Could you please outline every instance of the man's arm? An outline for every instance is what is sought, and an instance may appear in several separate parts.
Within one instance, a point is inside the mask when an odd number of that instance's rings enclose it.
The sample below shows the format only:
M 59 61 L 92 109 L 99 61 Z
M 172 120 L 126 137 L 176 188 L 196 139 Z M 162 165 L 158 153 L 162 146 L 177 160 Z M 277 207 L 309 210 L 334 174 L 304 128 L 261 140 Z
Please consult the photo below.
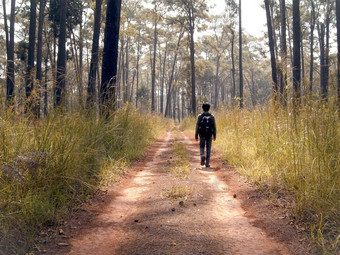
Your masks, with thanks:
M 212 114 L 213 122 L 213 137 L 215 141 L 216 139 L 216 132 L 217 134 L 216 125 L 215 118 Z
M 198 136 L 199 128 L 200 116 L 202 115 L 199 115 L 197 119 L 196 127 L 195 134 L 195 139 L 198 140 Z

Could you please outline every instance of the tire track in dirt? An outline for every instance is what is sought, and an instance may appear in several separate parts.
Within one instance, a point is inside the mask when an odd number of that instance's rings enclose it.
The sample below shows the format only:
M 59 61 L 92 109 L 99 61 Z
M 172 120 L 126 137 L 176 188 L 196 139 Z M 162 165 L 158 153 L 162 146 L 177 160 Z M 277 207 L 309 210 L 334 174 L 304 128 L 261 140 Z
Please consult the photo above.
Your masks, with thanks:
M 276 241 L 259 228 L 252 225 L 246 216 L 239 200 L 234 198 L 228 185 L 218 177 L 217 172 L 228 170 L 219 168 L 199 168 L 199 147 L 181 131 L 177 131 L 180 135 L 179 141 L 185 143 L 192 171 L 190 178 L 185 180 L 177 178 L 169 173 L 167 168 L 172 157 L 171 151 L 174 144 L 173 131 L 170 131 L 150 149 L 146 158 L 132 167 L 121 184 L 115 185 L 103 198 L 88 205 L 84 211 L 87 216 L 80 216 L 69 225 L 74 225 L 64 232 L 70 237 L 70 246 L 55 252 L 51 250 L 47 253 L 54 254 L 98 254 L 102 255 L 111 254 L 140 254 L 215 254 L 294 254 L 286 249 L 285 245 Z M 169 199 L 164 196 L 164 191 L 175 187 L 184 187 L 192 191 L 192 196 L 180 204 L 178 200 Z

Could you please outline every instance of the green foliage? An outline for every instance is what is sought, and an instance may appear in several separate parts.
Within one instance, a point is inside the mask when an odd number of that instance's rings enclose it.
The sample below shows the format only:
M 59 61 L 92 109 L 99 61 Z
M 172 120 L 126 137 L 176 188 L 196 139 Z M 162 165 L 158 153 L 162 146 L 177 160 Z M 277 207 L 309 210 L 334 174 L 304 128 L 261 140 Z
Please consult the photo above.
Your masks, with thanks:
M 91 193 L 96 190 L 102 185 L 116 180 L 130 162 L 140 157 L 153 140 L 165 129 L 166 124 L 160 117 L 139 112 L 128 106 L 118 111 L 110 120 L 100 119 L 82 113 L 66 114 L 61 114 L 38 121 L 4 116 L 0 119 L 0 166 L 11 166 L 25 178 L 23 183 L 10 179 L 0 170 L 0 250 L 7 254 L 22 254 L 32 249 L 36 242 L 36 235 L 48 225 L 55 225 Z M 18 160 L 20 156 L 34 155 L 34 153 L 45 155 L 38 163 L 36 167 L 18 165 Z
M 218 113 L 216 117 L 218 134 L 217 147 L 222 152 L 225 159 L 232 165 L 237 167 L 241 173 L 250 176 L 255 182 L 268 184 L 273 191 L 284 188 L 292 193 L 295 198 L 295 211 L 297 215 L 308 220 L 311 224 L 312 235 L 324 249 L 333 252 L 339 249 L 340 203 L 340 130 L 339 119 L 335 109 L 331 104 L 323 104 L 319 102 L 315 102 L 302 107 L 298 114 L 281 109 L 274 112 L 268 108 L 255 110 L 251 112 L 236 110 Z

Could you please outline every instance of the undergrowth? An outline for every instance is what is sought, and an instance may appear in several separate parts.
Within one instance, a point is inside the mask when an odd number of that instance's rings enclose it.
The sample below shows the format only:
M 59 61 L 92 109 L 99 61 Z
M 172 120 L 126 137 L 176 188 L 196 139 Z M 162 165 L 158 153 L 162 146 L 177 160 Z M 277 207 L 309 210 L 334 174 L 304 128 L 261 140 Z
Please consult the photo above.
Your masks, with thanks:
M 299 219 L 307 223 L 311 236 L 325 254 L 338 254 L 340 247 L 340 129 L 339 117 L 335 105 L 328 103 L 312 102 L 300 108 L 299 112 L 295 113 L 290 109 L 280 109 L 274 112 L 269 106 L 263 109 L 256 109 L 252 111 L 242 110 L 221 111 L 216 114 L 217 132 L 216 146 L 226 160 L 244 175 L 248 176 L 256 183 L 267 185 L 274 192 L 280 189 L 285 189 L 294 196 L 295 212 Z M 189 128 L 194 131 L 196 121 L 193 117 L 182 122 L 182 128 Z
M 101 185 L 110 183 L 116 180 L 130 162 L 140 157 L 153 140 L 165 130 L 167 124 L 160 117 L 139 112 L 128 106 L 116 112 L 110 119 L 100 119 L 81 112 L 76 113 L 58 114 L 39 120 L 3 114 L 0 119 L 0 166 L 11 170 L 19 175 L 20 179 L 10 178 L 0 169 L 0 254 L 24 254 L 38 245 L 36 237 L 47 226 L 55 226 L 90 194 L 97 190 Z M 24 159 L 24 164 L 19 162 Z

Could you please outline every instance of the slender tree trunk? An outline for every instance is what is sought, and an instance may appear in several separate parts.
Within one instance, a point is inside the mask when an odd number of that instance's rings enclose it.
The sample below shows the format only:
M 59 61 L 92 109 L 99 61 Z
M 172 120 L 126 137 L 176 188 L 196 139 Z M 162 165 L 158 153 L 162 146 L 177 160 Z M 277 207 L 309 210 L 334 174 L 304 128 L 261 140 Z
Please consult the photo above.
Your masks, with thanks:
M 84 95 L 83 74 L 83 33 L 83 4 L 81 7 L 81 20 L 79 30 L 80 30 L 79 33 L 79 94 L 80 100 L 79 98 L 79 103 L 82 109 L 84 106 Z
M 241 2 L 243 1 L 239 0 L 239 86 L 240 92 L 240 108 L 242 109 L 244 105 L 243 98 L 243 75 L 242 58 L 242 20 L 242 14 L 241 9 L 242 11 Z
M 218 94 L 219 78 L 219 73 L 220 63 L 220 59 L 221 55 L 219 54 L 217 55 L 216 64 L 216 73 L 215 90 L 215 102 L 214 104 L 216 110 L 218 107 Z
M 38 80 L 39 102 L 38 100 L 39 108 L 40 108 L 40 101 L 43 95 L 41 90 L 42 80 L 42 64 L 43 58 L 42 54 L 43 40 L 43 30 L 44 22 L 45 10 L 46 0 L 40 0 L 39 3 L 39 11 L 38 30 L 38 34 L 37 53 L 36 76 L 37 82 Z M 40 116 L 40 110 L 38 112 L 38 116 Z
M 272 79 L 272 89 L 274 104 L 277 100 L 278 84 L 277 78 L 277 74 L 276 61 L 274 44 L 273 33 L 272 27 L 270 10 L 269 5 L 269 0 L 265 0 L 266 15 L 267 19 L 268 35 L 269 44 L 271 59 Z
M 124 67 L 125 73 L 124 72 L 125 76 L 124 79 L 125 81 L 125 100 L 123 101 L 128 102 L 130 97 L 129 95 L 130 91 L 129 76 L 129 39 L 127 36 L 126 40 L 125 55 L 125 69 Z
M 311 4 L 312 11 L 311 15 L 310 28 L 310 64 L 309 83 L 309 90 L 311 94 L 313 90 L 313 78 L 314 60 L 314 38 L 315 20 L 315 13 L 314 0 L 310 0 Z
M 7 96 L 7 101 L 10 105 L 14 104 L 14 96 L 15 76 L 15 70 L 14 57 L 14 45 L 15 21 L 15 0 L 11 0 L 11 4 L 10 25 L 10 39 L 8 45 L 8 49 L 7 54 L 8 52 L 7 61 L 7 77 L 6 81 L 7 87 L 6 98 Z
M 99 48 L 100 28 L 100 24 L 101 14 L 102 0 L 96 0 L 96 4 L 94 16 L 94 28 L 92 44 L 92 48 L 91 59 L 89 75 L 88 81 L 87 96 L 87 106 L 88 108 L 92 108 L 94 107 L 95 99 L 95 88 L 96 84 L 97 68 L 99 61 Z
M 137 72 L 136 77 L 137 75 L 136 80 L 137 78 L 136 85 L 136 109 L 138 106 L 138 99 L 137 95 L 139 88 L 139 64 L 140 58 L 141 44 L 140 39 L 141 41 L 141 29 L 139 29 L 138 34 L 137 51 L 137 55 L 136 72 Z
M 326 75 L 326 71 L 325 52 L 325 25 L 323 24 L 319 25 L 318 26 L 319 41 L 320 53 L 320 83 L 321 95 L 322 99 L 326 99 L 327 97 L 327 90 Z
M 287 73 L 287 52 L 286 31 L 286 11 L 285 0 L 281 0 L 280 2 L 281 16 L 281 69 L 280 74 L 281 72 L 280 85 L 280 96 L 282 105 L 286 106 L 287 102 Z
M 235 67 L 235 60 L 234 51 L 235 37 L 235 33 L 233 29 L 231 31 L 232 35 L 231 46 L 231 51 L 232 69 L 232 80 L 231 95 L 231 99 L 232 107 L 233 109 L 235 105 L 236 89 L 236 83 L 235 72 L 236 74 Z
M 60 107 L 63 103 L 65 107 L 65 93 L 66 65 L 66 18 L 67 0 L 61 0 L 60 5 L 60 31 L 58 49 L 57 72 L 56 80 L 55 95 L 55 105 Z
M 195 56 L 194 37 L 194 27 L 195 29 L 194 20 L 193 7 L 192 0 L 191 1 L 191 6 L 189 10 L 189 22 L 190 42 L 190 52 L 191 72 L 191 111 L 192 115 L 196 116 L 196 94 L 195 75 Z
M 327 0 L 326 7 L 326 11 L 325 30 L 325 76 L 326 94 L 326 99 L 328 95 L 329 77 L 329 70 L 330 62 L 329 64 L 330 59 L 329 55 L 330 43 L 329 45 L 330 31 L 330 13 L 331 11 L 330 0 Z
M 336 15 L 337 39 L 337 96 L 338 108 L 339 110 L 340 109 L 340 0 L 336 0 Z
M 294 93 L 293 100 L 295 108 L 297 111 L 299 104 L 300 106 L 301 94 L 301 67 L 300 56 L 301 36 L 300 15 L 300 0 L 293 0 L 293 89 Z
M 154 112 L 155 110 L 155 88 L 156 70 L 156 60 L 157 40 L 158 42 L 157 35 L 157 22 L 158 24 L 157 18 L 158 20 L 157 13 L 157 5 L 155 0 L 154 6 L 155 4 L 154 11 L 155 18 L 154 23 L 154 39 L 153 52 L 152 71 L 152 79 L 151 98 L 151 111 Z
M 48 55 L 45 59 L 45 80 L 43 88 L 44 87 L 43 93 L 44 91 L 44 116 L 47 116 L 48 114 L 48 86 L 47 88 L 48 82 Z
M 110 108 L 114 106 L 115 100 L 115 91 L 117 75 L 118 49 L 119 36 L 120 20 L 121 4 L 121 0 L 113 1 L 115 0 L 108 0 L 107 6 L 106 21 L 104 39 L 103 59 L 102 68 L 102 77 L 100 99 L 101 113 L 107 117 L 111 109 Z
M 178 38 L 176 49 L 173 62 L 170 76 L 168 84 L 169 84 L 168 86 L 167 99 L 165 111 L 165 117 L 169 117 L 170 107 L 170 103 L 172 87 L 172 82 L 174 74 L 174 71 L 177 59 L 178 51 L 180 46 L 180 42 L 182 38 L 183 34 L 183 28 L 182 26 L 180 34 Z
M 164 90 L 165 74 L 166 63 L 167 53 L 167 49 L 168 45 L 166 41 L 166 43 L 164 57 L 162 66 L 162 70 L 161 85 L 161 90 L 160 107 L 160 111 L 163 116 L 164 104 Z

